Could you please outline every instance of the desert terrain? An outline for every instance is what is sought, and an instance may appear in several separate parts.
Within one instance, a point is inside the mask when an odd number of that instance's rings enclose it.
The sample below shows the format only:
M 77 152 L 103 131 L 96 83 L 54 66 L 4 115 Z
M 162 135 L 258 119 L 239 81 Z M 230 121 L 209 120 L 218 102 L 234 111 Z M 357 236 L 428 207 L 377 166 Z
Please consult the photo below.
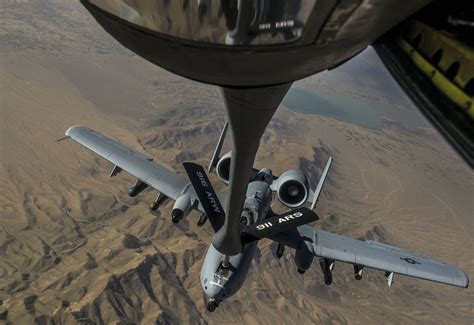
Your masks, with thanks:
M 148 205 L 157 195 L 151 188 L 135 198 L 127 197 L 127 190 L 135 180 L 125 173 L 109 179 L 112 165 L 70 140 L 56 142 L 71 125 L 83 124 L 153 157 L 156 162 L 183 173 L 182 162 L 193 161 L 207 165 L 226 117 L 218 88 L 183 79 L 156 67 L 124 49 L 103 31 L 77 1 L 41 0 L 0 0 L 0 324 L 174 324 L 178 323 L 207 324 L 237 323 L 262 324 L 472 324 L 474 317 L 474 293 L 472 288 L 462 289 L 396 275 L 392 287 L 388 289 L 382 271 L 366 270 L 363 281 L 354 281 L 351 265 L 336 263 L 333 284 L 326 287 L 318 265 L 314 264 L 305 275 L 298 274 L 291 249 L 279 260 L 273 256 L 270 241 L 262 240 L 242 290 L 219 306 L 215 313 L 206 312 L 199 281 L 199 272 L 212 232 L 209 224 L 197 228 L 197 212 L 175 226 L 171 221 L 169 202 L 156 212 L 149 212 Z M 316 210 L 321 218 L 313 226 L 355 238 L 367 238 L 394 245 L 460 266 L 474 279 L 473 201 L 474 177 L 472 171 L 413 107 L 370 53 L 338 69 L 296 82 L 294 87 L 336 98 L 339 93 L 349 97 L 358 105 L 390 105 L 397 114 L 378 116 L 382 124 L 372 128 L 323 115 L 295 112 L 281 105 L 263 137 L 255 167 L 271 167 L 276 175 L 287 169 L 302 168 L 314 186 L 328 156 L 335 160 Z M 226 187 L 211 175 L 215 187 L 223 191 Z M 231 150 L 230 136 L 223 149 Z

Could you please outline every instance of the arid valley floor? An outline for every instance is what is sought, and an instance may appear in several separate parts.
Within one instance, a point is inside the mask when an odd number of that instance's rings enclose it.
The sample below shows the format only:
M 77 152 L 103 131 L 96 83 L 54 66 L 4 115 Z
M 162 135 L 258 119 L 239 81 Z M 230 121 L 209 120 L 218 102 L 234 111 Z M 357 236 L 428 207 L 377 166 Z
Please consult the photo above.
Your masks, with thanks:
M 157 194 L 149 189 L 136 198 L 128 198 L 127 190 L 135 180 L 124 173 L 110 179 L 111 164 L 70 141 L 56 142 L 72 124 L 84 124 L 139 151 L 147 151 L 157 162 L 183 173 L 182 162 L 193 161 L 207 165 L 226 115 L 217 87 L 200 84 L 175 76 L 148 63 L 124 49 L 101 30 L 77 1 L 41 0 L 22 1 L 0 0 L 0 319 L 0 324 L 133 324 L 173 323 L 346 324 L 473 324 L 474 293 L 472 287 L 463 289 L 397 276 L 392 287 L 387 287 L 382 272 L 367 270 L 363 281 L 354 281 L 350 265 L 336 264 L 333 285 L 326 287 L 318 265 L 314 264 L 304 276 L 297 273 L 290 249 L 280 261 L 272 255 L 270 241 L 261 241 L 248 278 L 240 292 L 219 306 L 215 313 L 206 312 L 199 281 L 200 263 L 213 233 L 208 223 L 200 229 L 196 224 L 198 214 L 193 213 L 178 225 L 171 224 L 169 203 L 157 212 L 149 212 L 148 205 Z M 289 168 L 300 168 L 309 175 L 313 186 L 328 156 L 333 155 L 334 163 L 316 210 L 321 218 L 314 226 L 355 238 L 368 238 L 401 247 L 461 266 L 474 280 L 473 202 L 474 178 L 472 171 L 400 93 L 393 96 L 385 95 L 369 57 L 358 64 L 340 72 L 325 73 L 295 83 L 295 88 L 329 94 L 343 93 L 359 103 L 389 105 L 409 119 L 410 123 L 382 117 L 383 127 L 367 128 L 320 115 L 296 113 L 282 106 L 272 120 L 262 140 L 256 167 L 271 167 L 276 175 Z M 211 181 L 221 190 L 225 187 L 212 175 Z M 231 150 L 230 137 L 223 148 Z

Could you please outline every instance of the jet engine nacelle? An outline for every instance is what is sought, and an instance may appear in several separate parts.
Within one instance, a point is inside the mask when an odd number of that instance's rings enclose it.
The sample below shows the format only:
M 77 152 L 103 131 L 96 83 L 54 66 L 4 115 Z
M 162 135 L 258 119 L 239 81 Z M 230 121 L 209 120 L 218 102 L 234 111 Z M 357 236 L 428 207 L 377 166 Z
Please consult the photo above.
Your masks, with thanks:
M 191 212 L 192 206 L 191 194 L 187 193 L 181 196 L 176 200 L 171 213 L 173 223 L 177 223 Z
M 217 164 L 216 169 L 216 173 L 220 180 L 224 182 L 225 184 L 229 184 L 230 173 L 231 161 L 232 152 L 227 153 L 221 157 Z
M 278 200 L 287 207 L 294 208 L 298 207 L 305 203 L 308 198 L 309 193 L 308 186 L 308 181 L 306 177 L 301 170 L 288 170 L 279 177 L 277 181 L 277 190 L 276 192 Z

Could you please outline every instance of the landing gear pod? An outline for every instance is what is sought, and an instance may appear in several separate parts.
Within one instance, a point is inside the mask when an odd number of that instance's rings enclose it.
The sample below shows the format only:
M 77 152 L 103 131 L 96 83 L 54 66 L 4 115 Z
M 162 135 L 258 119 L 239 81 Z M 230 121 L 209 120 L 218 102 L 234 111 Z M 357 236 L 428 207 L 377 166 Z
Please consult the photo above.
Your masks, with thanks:
M 304 272 L 309 269 L 313 261 L 314 257 L 314 255 L 310 247 L 311 243 L 303 242 L 301 242 L 298 246 L 295 251 L 295 263 L 298 269 L 298 273 L 302 274 L 306 273 Z
M 178 222 L 189 214 L 192 208 L 191 196 L 188 192 L 179 197 L 176 201 L 173 207 L 171 214 L 173 223 L 178 223 Z

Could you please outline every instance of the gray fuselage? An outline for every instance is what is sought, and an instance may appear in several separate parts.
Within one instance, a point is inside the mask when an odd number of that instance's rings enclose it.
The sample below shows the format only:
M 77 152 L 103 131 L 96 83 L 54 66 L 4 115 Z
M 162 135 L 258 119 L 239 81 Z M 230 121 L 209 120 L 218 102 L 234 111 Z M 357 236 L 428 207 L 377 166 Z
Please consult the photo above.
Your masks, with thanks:
M 202 266 L 200 278 L 202 287 L 209 300 L 219 302 L 233 295 L 240 289 L 244 282 L 248 273 L 257 245 L 257 241 L 243 245 L 240 253 L 230 257 L 230 266 L 225 268 L 221 265 L 224 258 L 223 254 L 216 250 L 216 248 L 211 244 L 208 250 Z M 271 211 L 270 205 L 272 200 L 272 191 L 270 187 L 272 179 L 270 170 L 263 170 L 257 175 L 256 179 L 248 184 L 244 206 L 240 223 L 248 225 L 264 219 Z

